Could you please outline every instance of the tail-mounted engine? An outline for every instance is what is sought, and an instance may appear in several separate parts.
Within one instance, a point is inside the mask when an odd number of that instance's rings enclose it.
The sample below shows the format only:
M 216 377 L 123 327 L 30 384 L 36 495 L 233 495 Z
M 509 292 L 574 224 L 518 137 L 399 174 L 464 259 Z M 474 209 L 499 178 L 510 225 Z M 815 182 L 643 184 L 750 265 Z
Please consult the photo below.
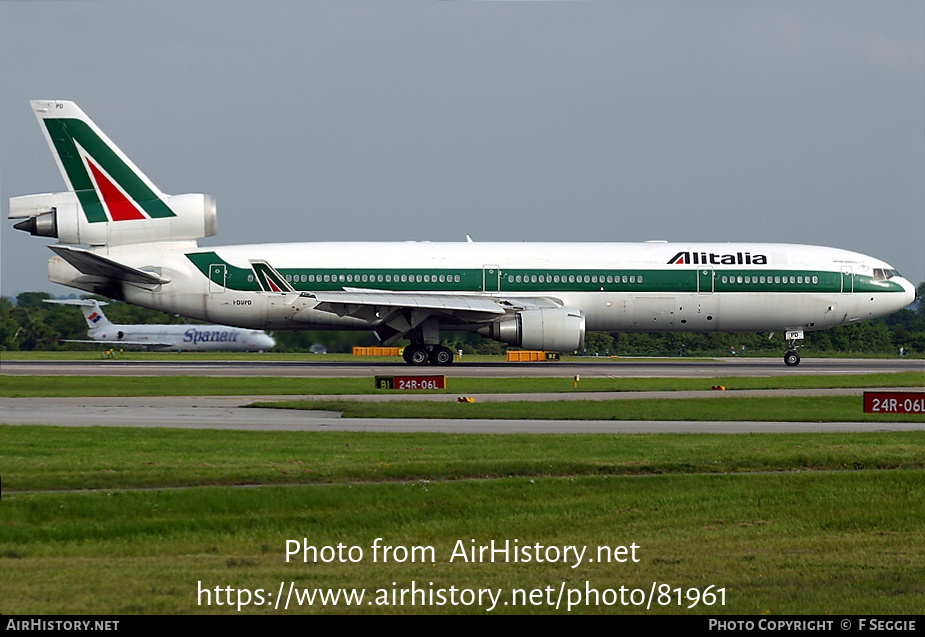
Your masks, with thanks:
M 76 192 L 65 192 L 14 197 L 10 199 L 10 219 L 24 219 L 13 226 L 34 236 L 57 238 L 62 244 L 119 245 L 164 241 L 194 240 L 214 235 L 218 229 L 215 197 L 204 194 L 188 194 L 163 197 L 148 201 L 110 200 L 82 202 Z

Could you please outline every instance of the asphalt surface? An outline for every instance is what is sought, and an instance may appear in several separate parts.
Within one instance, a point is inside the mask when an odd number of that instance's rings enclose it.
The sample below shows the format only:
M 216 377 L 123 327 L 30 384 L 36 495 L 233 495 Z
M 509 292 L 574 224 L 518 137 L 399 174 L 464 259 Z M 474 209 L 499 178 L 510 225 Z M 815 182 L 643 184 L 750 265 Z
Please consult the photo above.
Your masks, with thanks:
M 393 432 L 496 433 L 729 433 L 901 431 L 925 430 L 925 423 L 794 423 L 745 421 L 723 422 L 659 421 L 595 421 L 444 419 L 344 419 L 336 412 L 241 408 L 248 403 L 274 397 L 253 396 L 245 397 L 67 398 L 0 398 L 1 420 L 7 424 L 36 424 L 70 426 L 117 426 L 271 431 L 368 431 Z
M 576 374 L 586 377 L 679 377 L 832 375 L 910 371 L 921 371 L 925 379 L 925 362 L 921 359 L 805 359 L 798 367 L 786 367 L 780 358 L 731 358 L 687 361 L 620 358 L 616 359 L 587 357 L 573 361 L 530 363 L 475 363 L 463 362 L 444 367 L 411 367 L 399 362 L 327 362 L 323 360 L 293 361 L 260 360 L 256 353 L 253 358 L 225 361 L 152 360 L 148 361 L 99 360 L 93 361 L 20 361 L 0 360 L 0 375 L 120 375 L 133 376 L 166 375 L 329 377 L 370 377 L 378 375 L 437 374 L 461 377 L 572 377 Z
M 71 426 L 119 426 L 304 431 L 365 431 L 475 433 L 720 433 L 903 431 L 925 429 L 925 423 L 836 423 L 645 421 L 591 421 L 440 419 L 345 419 L 335 412 L 242 408 L 255 400 L 293 399 L 299 396 L 255 396 L 209 397 L 97 398 L 0 398 L 0 421 L 9 424 L 37 424 Z M 925 363 L 920 360 L 866 360 L 820 359 L 790 369 L 775 359 L 725 359 L 714 362 L 658 361 L 630 361 L 590 363 L 488 364 L 458 364 L 448 368 L 415 368 L 414 373 L 445 373 L 450 376 L 580 376 L 697 377 L 803 374 L 853 374 L 892 371 L 922 371 L 925 386 Z M 267 361 L 201 362 L 136 362 L 102 361 L 96 362 L 2 361 L 2 374 L 66 374 L 260 376 L 264 375 L 324 377 L 408 374 L 410 368 L 404 365 L 357 363 L 283 363 Z M 486 394 L 473 396 L 477 402 L 521 400 L 625 400 L 645 398 L 669 399 L 695 397 L 830 395 L 861 395 L 863 389 L 836 389 L 828 390 L 790 390 L 524 394 Z M 457 400 L 456 395 L 376 394 L 368 396 L 336 396 L 343 400 Z

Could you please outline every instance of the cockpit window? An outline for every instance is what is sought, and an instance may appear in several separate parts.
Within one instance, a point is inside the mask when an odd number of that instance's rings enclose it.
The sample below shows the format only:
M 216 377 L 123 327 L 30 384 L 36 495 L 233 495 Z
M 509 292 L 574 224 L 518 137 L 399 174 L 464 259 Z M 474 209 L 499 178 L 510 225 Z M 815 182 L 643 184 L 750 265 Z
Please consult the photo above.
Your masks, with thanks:
M 901 274 L 897 270 L 893 269 L 885 269 L 875 268 L 874 271 L 874 277 L 873 277 L 875 281 L 883 281 L 888 280 L 894 277 L 901 277 Z

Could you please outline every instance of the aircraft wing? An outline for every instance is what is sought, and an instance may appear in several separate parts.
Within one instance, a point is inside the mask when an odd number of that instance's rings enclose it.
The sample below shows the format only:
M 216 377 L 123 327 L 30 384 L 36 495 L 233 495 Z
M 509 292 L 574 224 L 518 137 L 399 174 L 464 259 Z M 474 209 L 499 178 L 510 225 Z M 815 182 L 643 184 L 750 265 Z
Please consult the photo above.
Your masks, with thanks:
M 390 292 L 379 290 L 347 289 L 340 291 L 311 293 L 303 292 L 299 297 L 313 299 L 318 303 L 311 310 L 333 313 L 339 317 L 351 317 L 367 321 L 376 332 L 382 342 L 388 344 L 396 341 L 428 319 L 434 317 L 442 322 L 455 323 L 488 323 L 499 319 L 512 312 L 527 309 L 562 307 L 562 303 L 556 299 L 543 297 L 527 298 L 475 295 L 467 295 Z M 295 313 L 293 320 L 311 322 L 310 313 Z
M 164 278 L 154 273 L 136 269 L 100 255 L 81 248 L 74 248 L 61 245 L 50 245 L 49 248 L 83 274 L 108 279 L 112 279 L 127 282 L 154 285 L 168 283 L 169 279 Z
M 556 299 L 541 297 L 529 298 L 441 294 L 387 292 L 379 290 L 346 289 L 342 291 L 313 293 L 307 292 L 300 294 L 304 298 L 312 298 L 319 303 L 314 309 L 333 313 L 339 316 L 359 316 L 363 314 L 362 308 L 377 307 L 394 309 L 429 310 L 450 315 L 457 313 L 466 313 L 480 316 L 481 320 L 488 320 L 517 310 L 562 307 L 562 303 Z
M 361 308 L 373 307 L 419 309 L 423 309 L 446 313 L 461 312 L 472 312 L 488 315 L 502 315 L 506 312 L 493 299 L 468 296 L 410 293 L 385 293 L 378 291 L 346 291 L 342 292 L 309 293 L 306 295 L 316 300 L 318 304 L 315 309 L 334 313 L 340 316 L 352 316 Z
M 141 341 L 113 340 L 94 340 L 62 339 L 62 342 L 94 344 L 117 345 L 132 347 L 156 348 L 161 347 L 176 347 L 177 343 L 173 342 Z

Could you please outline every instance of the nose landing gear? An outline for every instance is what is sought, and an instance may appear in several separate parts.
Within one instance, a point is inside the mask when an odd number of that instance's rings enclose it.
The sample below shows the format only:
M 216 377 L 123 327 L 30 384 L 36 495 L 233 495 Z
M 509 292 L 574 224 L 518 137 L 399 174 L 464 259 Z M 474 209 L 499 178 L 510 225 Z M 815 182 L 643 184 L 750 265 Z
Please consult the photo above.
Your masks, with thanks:
M 788 348 L 783 359 L 786 366 L 794 367 L 800 364 L 801 359 L 799 354 L 796 350 L 797 346 L 796 341 L 801 340 L 805 337 L 802 329 L 798 330 L 790 330 L 786 331 L 785 336 Z

